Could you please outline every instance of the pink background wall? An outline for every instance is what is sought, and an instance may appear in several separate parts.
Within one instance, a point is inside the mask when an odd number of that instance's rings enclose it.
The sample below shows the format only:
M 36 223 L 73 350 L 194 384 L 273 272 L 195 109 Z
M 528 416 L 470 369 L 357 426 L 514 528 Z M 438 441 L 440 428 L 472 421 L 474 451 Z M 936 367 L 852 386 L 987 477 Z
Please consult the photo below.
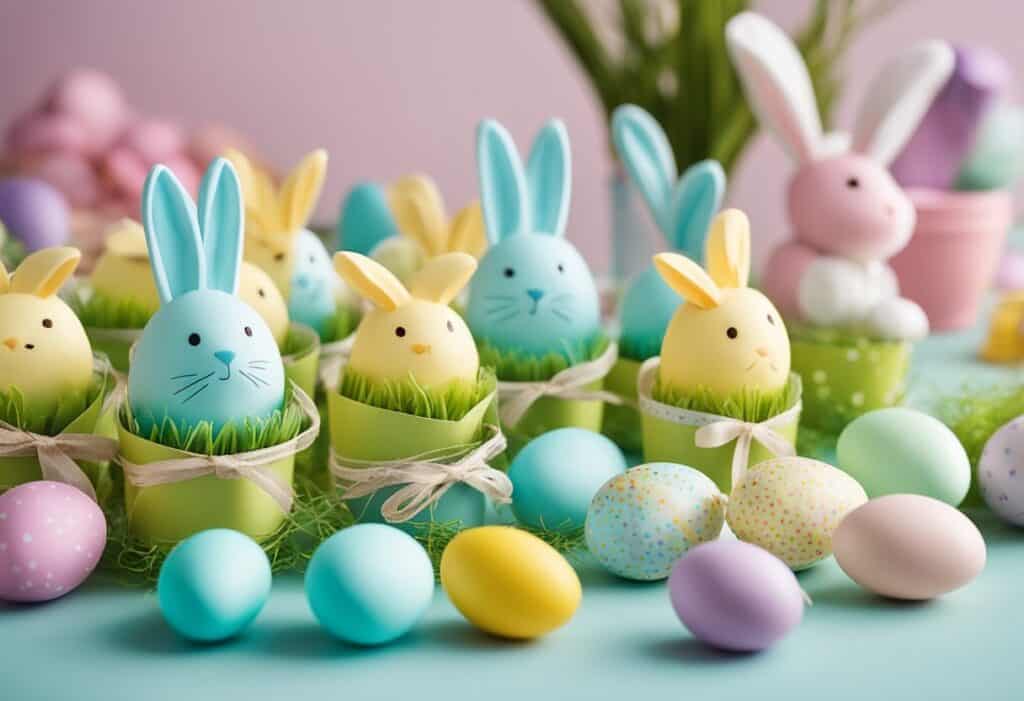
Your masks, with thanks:
M 474 125 L 484 115 L 503 120 L 523 147 L 544 119 L 555 114 L 567 120 L 574 148 L 575 194 L 569 232 L 599 270 L 607 265 L 609 220 L 605 184 L 610 168 L 603 118 L 580 72 L 533 4 L 525 0 L 309 0 L 286 2 L 263 0 L 183 0 L 156 2 L 31 0 L 0 7 L 4 38 L 0 45 L 0 125 L 32 103 L 50 80 L 69 65 L 86 64 L 112 72 L 126 89 L 130 102 L 147 113 L 167 116 L 191 124 L 222 120 L 245 132 L 277 165 L 288 166 L 313 146 L 327 146 L 333 161 L 319 219 L 334 222 L 341 193 L 360 178 L 387 179 L 418 169 L 436 176 L 452 208 L 475 196 Z M 906 3 L 858 42 L 845 64 L 850 79 L 840 116 L 849 121 L 865 83 L 883 59 L 898 47 L 922 37 L 937 36 L 969 44 L 988 44 L 1003 52 L 1015 67 L 1024 65 L 1020 12 L 1003 0 L 921 0 Z M 786 230 L 781 194 L 788 165 L 776 145 L 758 139 L 731 183 L 730 201 L 751 214 L 759 254 Z M 787 26 L 805 14 L 808 2 L 764 0 L 757 7 Z

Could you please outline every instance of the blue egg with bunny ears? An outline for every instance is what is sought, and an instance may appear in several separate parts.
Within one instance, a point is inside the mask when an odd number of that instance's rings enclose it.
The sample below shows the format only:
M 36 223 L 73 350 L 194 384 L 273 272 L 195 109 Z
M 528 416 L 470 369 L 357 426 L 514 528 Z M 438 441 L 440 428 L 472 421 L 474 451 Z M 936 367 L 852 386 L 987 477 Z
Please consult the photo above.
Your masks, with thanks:
M 525 170 L 511 136 L 498 122 L 485 119 L 478 128 L 477 152 L 485 226 L 490 245 L 471 282 L 466 317 L 474 337 L 503 351 L 538 357 L 559 352 L 572 362 L 586 359 L 573 356 L 600 332 L 599 297 L 591 271 L 577 249 L 563 238 L 568 218 L 571 186 L 571 163 L 568 136 L 563 122 L 551 119 L 536 136 Z
M 228 422 L 266 418 L 283 405 L 285 382 L 282 360 L 273 335 L 261 316 L 236 295 L 242 253 L 244 221 L 242 196 L 236 171 L 226 159 L 218 158 L 207 169 L 199 191 L 198 210 L 171 170 L 158 164 L 150 172 L 143 189 L 142 218 L 151 265 L 161 305 L 145 327 L 133 353 L 128 382 L 128 400 L 143 435 L 168 418 L 180 427 L 208 421 L 216 432 Z
M 635 105 L 622 105 L 613 112 L 612 135 L 616 150 L 634 186 L 639 190 L 670 249 L 681 253 L 696 261 L 701 260 L 708 228 L 721 203 L 726 184 L 725 172 L 717 161 L 707 160 L 694 164 L 679 177 L 671 146 L 662 128 L 650 114 Z M 658 354 L 667 326 L 682 298 L 665 283 L 652 266 L 636 276 L 627 288 L 619 308 L 621 354 L 636 360 L 642 360 Z

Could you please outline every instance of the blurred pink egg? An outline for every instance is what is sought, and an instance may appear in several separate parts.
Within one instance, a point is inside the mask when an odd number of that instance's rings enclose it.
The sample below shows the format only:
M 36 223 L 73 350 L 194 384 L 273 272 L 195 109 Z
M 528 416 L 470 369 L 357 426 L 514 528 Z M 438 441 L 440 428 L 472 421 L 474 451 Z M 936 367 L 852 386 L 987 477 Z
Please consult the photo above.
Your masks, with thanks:
M 42 157 L 33 167 L 31 172 L 60 190 L 73 208 L 91 207 L 95 204 L 99 195 L 99 185 L 91 165 L 81 156 L 65 152 L 59 152 Z
M 133 150 L 149 167 L 167 158 L 178 154 L 185 148 L 185 136 L 177 125 L 164 120 L 154 119 L 142 119 L 131 125 L 124 134 L 120 142 L 120 146 Z
M 1012 291 L 1024 289 L 1024 254 L 1016 251 L 1008 251 L 1003 256 L 998 267 L 996 277 L 996 285 L 998 289 L 1006 291 Z
M 107 74 L 90 68 L 76 68 L 63 75 L 54 85 L 47 104 L 50 111 L 70 116 L 79 121 L 87 131 L 98 149 L 107 148 L 117 137 L 128 117 L 128 112 L 122 91 L 114 79 Z
M 39 602 L 55 599 L 78 587 L 94 570 L 104 550 L 107 530 L 104 515 L 96 503 L 76 488 L 58 482 L 38 481 L 17 486 L 0 496 L 0 599 L 16 602 Z
M 64 151 L 76 154 L 90 151 L 89 136 L 86 129 L 80 122 L 69 116 L 58 114 L 30 113 L 18 118 L 10 127 L 7 134 L 7 147 L 13 155 L 20 156 L 34 153 L 52 151 Z
M 104 168 L 107 176 L 114 186 L 118 193 L 135 198 L 140 196 L 148 170 L 147 165 L 135 151 L 126 147 L 116 147 L 107 154 L 104 159 Z
M 220 124 L 208 124 L 196 129 L 190 136 L 187 151 L 193 161 L 204 166 L 217 157 L 223 154 L 226 149 L 233 148 L 251 156 L 254 152 L 250 142 L 238 132 L 230 127 Z

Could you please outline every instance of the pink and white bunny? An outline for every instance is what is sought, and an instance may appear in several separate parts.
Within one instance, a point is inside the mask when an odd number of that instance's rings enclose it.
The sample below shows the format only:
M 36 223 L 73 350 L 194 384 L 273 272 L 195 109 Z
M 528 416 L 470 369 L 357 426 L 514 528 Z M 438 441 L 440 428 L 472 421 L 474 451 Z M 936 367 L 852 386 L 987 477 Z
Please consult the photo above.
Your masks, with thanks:
M 954 67 L 954 52 L 945 42 L 929 41 L 914 45 L 888 63 L 876 77 L 863 101 L 852 134 L 824 134 L 808 70 L 792 40 L 778 27 L 760 15 L 746 11 L 733 18 L 726 27 L 727 46 L 753 111 L 764 128 L 780 143 L 798 167 L 788 187 L 788 210 L 794 238 L 773 251 L 762 277 L 762 288 L 785 316 L 817 325 L 854 328 L 880 339 L 915 340 L 928 334 L 928 319 L 919 306 L 899 295 L 898 281 L 886 261 L 908 245 L 917 218 L 912 203 L 887 169 L 914 131 Z

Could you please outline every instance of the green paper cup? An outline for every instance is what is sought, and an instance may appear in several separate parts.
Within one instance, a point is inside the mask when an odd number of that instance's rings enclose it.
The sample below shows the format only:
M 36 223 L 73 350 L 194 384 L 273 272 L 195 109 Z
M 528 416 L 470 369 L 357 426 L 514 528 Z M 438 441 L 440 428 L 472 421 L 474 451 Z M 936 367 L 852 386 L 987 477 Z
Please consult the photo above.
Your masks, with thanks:
M 801 376 L 805 388 L 803 419 L 805 425 L 824 433 L 838 434 L 852 420 L 867 412 L 900 404 L 905 394 L 912 349 L 910 343 L 871 341 L 863 338 L 847 341 L 841 338 L 831 342 L 806 339 L 797 336 L 791 341 L 792 370 Z
M 294 321 L 289 327 L 282 358 L 284 365 L 286 378 L 294 382 L 310 397 L 315 396 L 319 363 L 320 338 L 314 329 Z
M 637 395 L 637 378 L 643 361 L 639 361 L 620 357 L 603 382 L 606 389 L 622 397 L 626 403 L 622 405 L 608 404 L 604 409 L 601 431 L 627 453 L 638 454 L 642 453 L 642 431 L 640 414 L 636 407 Z
M 347 398 L 335 390 L 328 393 L 328 412 L 331 445 L 337 454 L 354 460 L 373 461 L 395 460 L 478 441 L 487 424 L 497 425 L 496 406 L 493 394 L 482 400 L 459 421 L 433 419 L 376 407 Z M 405 524 L 393 524 L 410 532 L 416 531 L 411 524 L 431 522 L 442 523 L 459 522 L 466 528 L 483 525 L 486 507 L 486 495 L 465 484 L 459 483 L 454 485 L 436 502 Z M 385 523 L 380 511 L 384 501 L 401 487 L 397 486 L 379 490 L 371 496 L 346 501 L 358 522 Z
M 503 426 L 508 442 L 507 453 L 511 459 L 528 443 L 536 437 L 553 430 L 569 427 L 575 427 L 597 432 L 601 430 L 605 405 L 603 401 L 561 399 L 554 397 L 542 397 L 533 403 L 516 425 L 511 427 Z M 604 380 L 599 380 L 582 387 L 586 391 L 601 391 L 604 387 Z

